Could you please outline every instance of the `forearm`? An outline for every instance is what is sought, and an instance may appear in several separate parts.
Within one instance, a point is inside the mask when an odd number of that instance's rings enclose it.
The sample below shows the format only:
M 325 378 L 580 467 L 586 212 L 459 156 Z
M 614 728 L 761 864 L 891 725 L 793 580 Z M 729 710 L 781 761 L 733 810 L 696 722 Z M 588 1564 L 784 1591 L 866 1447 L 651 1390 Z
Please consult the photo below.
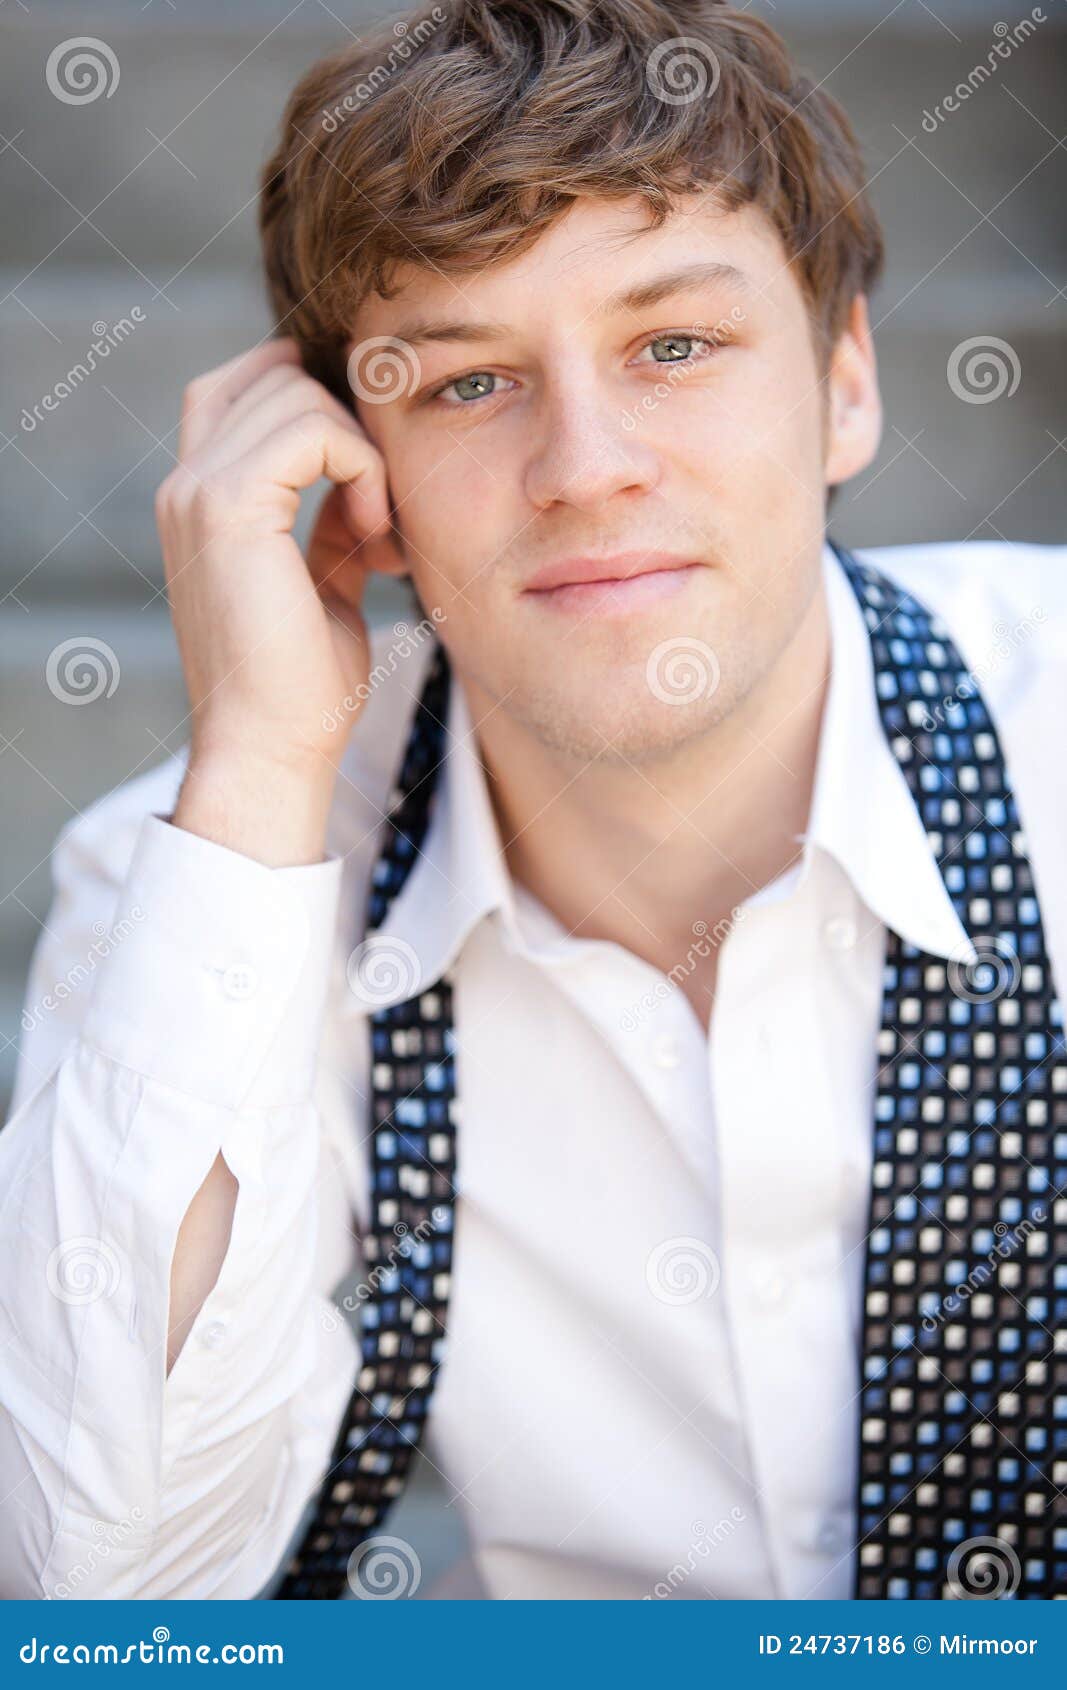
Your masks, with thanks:
M 237 1181 L 220 1151 L 211 1169 L 185 1214 L 177 1237 L 170 1279 L 170 1309 L 168 1323 L 166 1368 L 169 1375 L 207 1294 L 215 1284 L 229 1244 L 238 1188 Z
M 108 879 L 94 861 L 97 849 L 125 858 L 106 813 L 89 815 L 53 857 L 58 892 L 32 966 L 28 1005 L 49 1004 L 55 983 L 70 979 L 105 927 L 110 939 L 70 1020 L 58 1066 L 44 1063 L 48 1017 L 36 1013 L 20 1054 L 19 1105 L 0 1137 L 0 1498 L 0 1595 L 69 1594 L 106 1595 L 251 1594 L 270 1570 L 330 1441 L 317 1397 L 338 1411 L 353 1359 L 342 1334 L 324 1326 L 325 1301 L 316 1283 L 320 1133 L 313 1089 L 342 863 L 336 859 L 274 870 L 181 829 L 157 812 L 145 817 L 122 883 Z M 98 1532 L 118 1534 L 101 1559 Z M 301 1429 L 311 1414 L 316 1429 L 312 1449 Z
M 250 753 L 191 759 L 170 823 L 275 868 L 320 863 L 324 857 L 326 823 L 334 779 L 332 767 L 284 767 Z M 215 1284 L 230 1240 L 239 1183 L 220 1152 L 184 1216 L 176 1244 L 171 1276 L 167 1350 L 167 1374 L 172 1369 L 207 1294 Z

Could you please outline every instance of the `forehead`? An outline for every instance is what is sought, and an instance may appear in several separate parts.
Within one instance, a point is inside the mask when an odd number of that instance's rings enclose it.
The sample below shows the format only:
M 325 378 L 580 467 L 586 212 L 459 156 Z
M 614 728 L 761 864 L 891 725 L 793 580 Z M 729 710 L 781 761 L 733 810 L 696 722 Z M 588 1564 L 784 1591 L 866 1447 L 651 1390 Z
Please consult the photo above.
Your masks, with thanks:
M 667 275 L 700 266 L 709 272 L 693 284 L 700 291 L 742 296 L 787 310 L 801 309 L 801 295 L 780 236 L 763 210 L 750 205 L 729 212 L 712 195 L 681 197 L 660 228 L 647 229 L 647 207 L 642 199 L 577 201 L 523 253 L 482 269 L 451 273 L 408 263 L 394 271 L 397 292 L 388 301 L 373 293 L 362 302 L 352 329 L 353 340 L 381 334 L 413 339 L 416 326 L 455 320 L 492 321 L 525 332 L 598 324 L 612 298 Z

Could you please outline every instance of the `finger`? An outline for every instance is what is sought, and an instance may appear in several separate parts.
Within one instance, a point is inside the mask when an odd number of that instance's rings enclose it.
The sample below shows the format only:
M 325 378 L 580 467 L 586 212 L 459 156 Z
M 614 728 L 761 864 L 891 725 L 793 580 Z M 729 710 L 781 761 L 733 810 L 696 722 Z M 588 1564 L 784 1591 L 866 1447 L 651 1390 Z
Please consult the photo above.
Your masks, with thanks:
M 349 489 L 344 485 L 335 485 L 326 495 L 319 508 L 308 546 L 307 561 L 309 572 L 318 587 L 335 591 L 357 607 L 362 604 L 368 574 L 376 571 L 394 574 L 406 568 L 406 561 L 391 533 L 381 538 L 361 539 L 354 527 L 346 507 L 345 496 Z
M 335 399 L 328 388 L 319 382 L 300 365 L 295 368 L 289 363 L 274 363 L 271 368 L 255 378 L 228 405 L 222 420 L 222 428 L 229 433 L 252 411 L 276 394 L 289 387 L 303 388 L 307 393 L 316 388 L 336 405 L 341 415 L 355 418 L 355 412 Z
M 307 547 L 307 565 L 313 581 L 322 594 L 335 592 L 357 606 L 361 603 L 365 579 L 365 570 L 359 557 L 361 541 L 347 519 L 342 486 L 336 484 L 328 491 L 319 508 Z
M 346 497 L 348 519 L 361 540 L 387 527 L 391 520 L 384 459 L 354 422 L 338 420 L 327 408 L 316 408 L 288 421 L 268 436 L 248 458 L 254 459 L 256 477 L 295 491 L 303 491 L 323 475 L 336 483 L 351 484 L 358 497 Z
M 179 434 L 178 457 L 182 460 L 211 437 L 231 402 L 264 371 L 278 365 L 300 365 L 300 354 L 296 342 L 290 337 L 270 340 L 195 378 L 186 387 L 183 397 Z
M 322 410 L 343 426 L 366 438 L 356 419 L 320 384 L 301 370 L 287 368 L 280 372 L 282 379 L 270 390 L 256 398 L 254 394 L 260 383 L 252 383 L 222 418 L 210 443 L 195 459 L 193 466 L 202 477 L 223 468 L 255 450 L 262 442 L 288 422 L 306 413 Z

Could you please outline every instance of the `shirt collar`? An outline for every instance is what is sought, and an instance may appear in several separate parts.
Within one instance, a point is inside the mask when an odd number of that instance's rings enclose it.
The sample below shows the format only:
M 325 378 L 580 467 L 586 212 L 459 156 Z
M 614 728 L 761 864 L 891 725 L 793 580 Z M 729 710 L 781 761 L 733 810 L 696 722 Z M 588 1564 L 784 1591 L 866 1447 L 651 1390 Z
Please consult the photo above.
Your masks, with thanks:
M 951 899 L 906 778 L 887 740 L 879 710 L 870 637 L 859 601 L 830 542 L 824 544 L 822 563 L 831 627 L 831 673 L 821 730 L 808 828 L 799 838 L 805 844 L 799 878 L 809 872 L 812 849 L 821 849 L 836 860 L 870 910 L 906 941 L 931 954 L 973 962 L 978 955 Z
M 802 883 L 810 872 L 813 852 L 820 849 L 839 864 L 873 914 L 907 941 L 930 954 L 973 961 L 977 954 L 952 903 L 903 773 L 886 739 L 877 704 L 870 639 L 858 600 L 831 545 L 824 544 L 822 562 L 831 630 L 831 673 L 820 733 L 808 829 L 796 839 L 804 847 L 799 864 L 748 900 L 752 904 L 773 901 Z M 519 925 L 515 885 L 509 872 L 465 693 L 453 675 L 450 683 L 442 765 L 434 808 L 420 853 L 378 932 L 368 942 L 384 964 L 348 970 L 348 1008 L 366 1011 L 386 1007 L 434 984 L 453 963 L 477 924 L 497 911 L 514 944 Z M 391 975 L 397 984 L 387 993 L 381 982 Z

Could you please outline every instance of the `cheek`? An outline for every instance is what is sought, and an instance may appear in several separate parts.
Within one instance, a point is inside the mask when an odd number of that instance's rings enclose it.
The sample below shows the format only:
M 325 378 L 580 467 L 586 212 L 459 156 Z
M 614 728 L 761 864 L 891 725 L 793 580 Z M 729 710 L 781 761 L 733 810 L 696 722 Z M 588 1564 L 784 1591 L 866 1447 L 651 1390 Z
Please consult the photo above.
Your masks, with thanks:
M 494 580 L 494 561 L 506 551 L 515 523 L 509 528 L 503 505 L 506 484 L 502 475 L 491 475 L 474 460 L 471 448 L 448 441 L 435 443 L 433 454 L 405 452 L 403 456 L 404 475 L 392 484 L 401 536 L 407 547 L 413 580 L 425 605 L 436 604 L 458 621 L 470 615 L 484 602 Z
M 399 443 L 396 456 L 401 467 L 396 474 L 390 473 L 390 483 L 397 509 L 397 519 L 402 533 L 417 549 L 443 568 L 451 552 L 465 554 L 487 508 L 486 485 L 491 483 L 463 448 L 449 440 L 435 443 L 435 449 L 421 451 Z
M 706 483 L 716 489 L 726 509 L 743 507 L 747 522 L 760 522 L 781 506 L 808 503 L 807 492 L 817 497 L 822 493 L 822 393 L 814 367 L 799 359 L 783 359 L 770 354 L 746 358 L 736 377 L 716 391 L 698 436 L 699 458 Z

